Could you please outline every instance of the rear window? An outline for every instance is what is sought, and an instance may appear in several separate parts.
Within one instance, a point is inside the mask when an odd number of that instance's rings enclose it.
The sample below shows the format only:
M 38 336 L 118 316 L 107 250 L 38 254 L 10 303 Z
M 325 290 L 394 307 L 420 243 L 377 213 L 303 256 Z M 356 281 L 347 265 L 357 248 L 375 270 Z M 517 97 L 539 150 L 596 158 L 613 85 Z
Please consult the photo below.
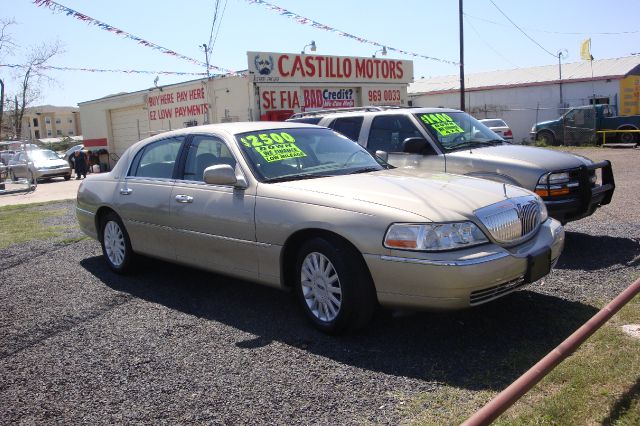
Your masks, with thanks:
M 480 120 L 481 123 L 488 127 L 507 127 L 506 123 L 502 120 L 498 119 L 493 119 L 489 120 Z
M 315 124 L 319 123 L 322 117 L 302 117 L 304 118 L 299 118 L 289 119 L 285 121 L 292 122 L 302 123 L 311 124 Z
M 346 117 L 338 118 L 329 125 L 329 127 L 345 136 L 354 141 L 358 141 L 359 136 L 363 121 L 363 116 L 355 116 L 353 117 Z

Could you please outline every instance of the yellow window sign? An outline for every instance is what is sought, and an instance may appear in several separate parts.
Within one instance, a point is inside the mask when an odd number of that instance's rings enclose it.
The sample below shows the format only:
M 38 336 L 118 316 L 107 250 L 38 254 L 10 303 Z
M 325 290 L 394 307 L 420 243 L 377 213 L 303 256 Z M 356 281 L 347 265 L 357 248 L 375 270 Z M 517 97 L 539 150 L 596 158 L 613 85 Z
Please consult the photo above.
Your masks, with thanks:
M 268 162 L 281 161 L 286 159 L 306 157 L 305 153 L 293 143 L 278 143 L 276 144 L 266 145 L 255 147 L 253 148 Z
M 422 121 L 430 126 L 435 130 L 442 136 L 446 136 L 454 134 L 464 133 L 464 130 L 456 123 L 453 120 L 450 116 L 444 113 L 437 113 L 435 114 L 423 114 L 419 117 Z

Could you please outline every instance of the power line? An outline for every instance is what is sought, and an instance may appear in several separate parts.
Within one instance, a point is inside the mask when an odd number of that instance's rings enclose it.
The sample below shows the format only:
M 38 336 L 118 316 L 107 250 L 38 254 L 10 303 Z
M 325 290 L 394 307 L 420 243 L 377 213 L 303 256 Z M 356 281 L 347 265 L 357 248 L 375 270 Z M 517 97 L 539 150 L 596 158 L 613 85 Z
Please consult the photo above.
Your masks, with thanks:
M 223 8 L 217 28 L 215 36 L 213 40 L 213 42 L 210 47 L 210 49 L 214 49 L 212 48 L 214 47 L 218 37 L 218 33 L 219 33 L 226 9 L 227 5 L 227 0 L 225 0 L 225 2 Z
M 219 0 L 215 0 L 214 10 L 214 14 L 211 27 L 209 40 L 207 46 L 208 53 L 209 52 L 211 52 L 213 37 L 215 25 L 216 24 L 219 7 Z
M 554 57 L 557 57 L 557 55 L 549 51 L 545 48 L 539 43 L 531 37 L 520 27 L 512 20 L 495 4 L 493 0 L 489 0 L 492 5 L 510 22 L 524 35 L 535 44 L 541 48 L 543 50 L 550 55 Z
M 526 30 L 536 32 L 549 34 L 564 35 L 620 35 L 635 34 L 640 33 L 640 30 L 629 31 L 611 32 L 568 32 L 545 30 L 522 27 Z M 465 17 L 505 27 L 509 25 L 499 22 L 488 19 L 475 16 L 465 13 Z

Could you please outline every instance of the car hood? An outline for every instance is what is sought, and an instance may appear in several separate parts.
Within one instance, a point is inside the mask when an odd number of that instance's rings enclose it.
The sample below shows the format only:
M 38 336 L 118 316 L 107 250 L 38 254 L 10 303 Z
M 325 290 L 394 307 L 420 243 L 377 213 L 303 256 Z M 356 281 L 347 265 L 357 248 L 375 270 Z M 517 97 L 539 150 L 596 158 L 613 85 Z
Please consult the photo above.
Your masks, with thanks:
M 525 189 L 481 179 L 452 174 L 419 172 L 399 168 L 374 172 L 286 182 L 271 185 L 278 186 L 280 190 L 286 190 L 286 198 L 300 197 L 304 192 L 307 197 L 302 197 L 305 202 L 333 206 L 338 199 L 342 205 L 347 201 L 352 210 L 367 213 L 367 205 L 383 206 L 392 209 L 405 211 L 433 221 L 451 221 L 471 218 L 475 210 L 510 198 L 533 194 Z M 307 196 L 314 193 L 314 200 Z
M 542 148 L 517 145 L 508 145 L 503 145 L 475 148 L 455 152 L 447 154 L 447 157 L 454 157 L 460 159 L 475 161 L 499 162 L 506 165 L 511 164 L 515 166 L 526 167 L 543 171 L 548 171 L 561 170 L 575 168 L 585 165 L 589 165 L 593 162 L 585 157 L 566 152 Z
M 550 120 L 539 122 L 535 124 L 535 128 L 538 129 L 545 127 L 549 127 L 550 126 L 556 124 L 561 120 L 558 119 L 554 119 L 556 120 Z

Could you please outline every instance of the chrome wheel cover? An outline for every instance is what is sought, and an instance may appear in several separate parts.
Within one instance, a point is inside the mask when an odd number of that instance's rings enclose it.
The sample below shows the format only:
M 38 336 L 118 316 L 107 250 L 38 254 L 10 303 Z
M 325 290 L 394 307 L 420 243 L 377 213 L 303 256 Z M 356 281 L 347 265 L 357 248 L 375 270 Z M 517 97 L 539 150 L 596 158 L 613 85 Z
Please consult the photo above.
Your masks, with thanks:
M 329 259 L 322 254 L 317 252 L 312 252 L 307 255 L 302 263 L 300 279 L 303 297 L 310 312 L 319 320 L 325 322 L 333 321 L 338 315 L 340 311 L 342 300 L 342 295 L 339 277 L 333 265 Z
M 110 262 L 116 267 L 120 267 L 124 261 L 126 252 L 126 244 L 124 235 L 118 223 L 114 221 L 108 221 L 104 229 L 104 236 L 103 236 L 105 251 Z

